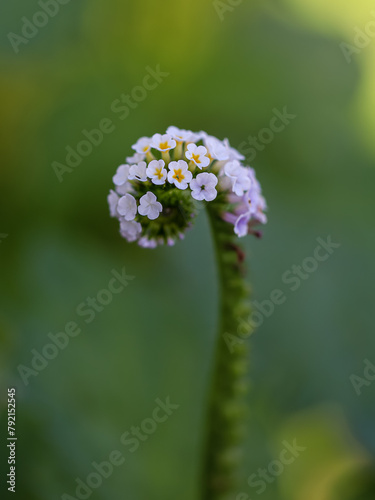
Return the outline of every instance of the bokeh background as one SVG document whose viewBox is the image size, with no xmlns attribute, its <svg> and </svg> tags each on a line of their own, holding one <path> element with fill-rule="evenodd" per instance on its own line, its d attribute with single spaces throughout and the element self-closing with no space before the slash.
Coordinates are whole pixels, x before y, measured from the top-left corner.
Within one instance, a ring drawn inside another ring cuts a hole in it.
<svg viewBox="0 0 375 500">
<path fill-rule="evenodd" d="M 275 108 L 297 115 L 252 161 L 269 204 L 269 221 L 262 240 L 245 239 L 254 300 L 264 301 L 276 287 L 288 297 L 258 329 L 251 339 L 248 435 L 237 500 L 373 500 L 375 496 L 374 382 L 367 380 L 357 395 L 350 376 L 364 377 L 365 358 L 374 363 L 374 257 L 375 41 L 371 36 L 347 61 L 339 44 L 353 43 L 357 28 L 364 29 L 375 16 L 372 1 L 348 2 L 313 0 L 244 0 L 236 5 L 202 0 L 170 1 L 83 0 L 60 5 L 60 10 L 16 55 L 7 34 L 21 32 L 23 15 L 30 20 L 40 8 L 36 1 L 1 2 L 1 154 L 0 293 L 2 484 L 5 472 L 5 400 L 7 385 L 17 386 L 17 428 L 18 440 L 17 497 L 26 500 L 59 500 L 65 492 L 75 498 L 76 478 L 85 479 L 93 470 L 91 463 L 105 461 L 113 450 L 121 450 L 126 461 L 90 496 L 93 500 L 197 499 L 201 426 L 216 323 L 217 286 L 212 248 L 205 213 L 200 214 L 193 231 L 177 247 L 145 251 L 120 239 L 115 222 L 109 218 L 106 198 L 114 172 L 138 137 L 164 131 L 170 124 L 229 138 L 235 148 L 269 124 Z M 31 349 L 41 351 L 51 333 L 62 331 L 68 321 L 76 321 L 83 331 L 25 387 L 16 367 L 31 364 Z M 74 148 L 83 138 L 82 129 L 95 129 L 104 117 L 112 120 L 115 128 L 61 183 L 50 164 L 64 161 L 66 145 Z M 107 286 L 113 269 L 123 269 L 136 278 L 88 325 L 75 311 L 78 305 Z M 156 398 L 167 398 L 181 406 L 132 454 L 120 442 L 120 436 L 152 415 Z M 283 273 L 313 254 L 317 238 L 330 236 L 341 245 L 294 293 L 282 280 Z M 111 110 L 112 102 L 141 84 L 148 65 L 170 74 L 122 120 Z M 263 494 L 248 483 L 248 478 L 277 459 L 286 441 L 293 442 L 306 449 L 277 476 L 272 476 Z"/>
</svg>

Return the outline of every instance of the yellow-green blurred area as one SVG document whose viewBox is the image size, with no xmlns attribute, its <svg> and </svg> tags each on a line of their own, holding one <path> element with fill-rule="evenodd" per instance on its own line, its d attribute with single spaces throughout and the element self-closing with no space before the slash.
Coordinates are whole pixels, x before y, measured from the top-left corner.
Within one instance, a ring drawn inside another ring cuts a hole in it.
<svg viewBox="0 0 375 500">
<path fill-rule="evenodd" d="M 88 497 L 93 500 L 196 500 L 198 495 L 202 421 L 216 325 L 217 286 L 213 253 L 206 217 L 201 212 L 193 230 L 176 247 L 144 250 L 119 238 L 117 224 L 109 218 L 106 198 L 114 172 L 139 137 L 165 131 L 168 125 L 206 131 L 238 147 L 271 123 L 275 108 L 297 116 L 251 159 L 269 204 L 269 221 L 261 241 L 249 237 L 244 241 L 254 301 L 264 302 L 276 288 L 286 296 L 251 337 L 249 415 L 243 465 L 236 500 L 373 500 L 375 496 L 375 374 L 365 360 L 375 364 L 374 317 L 374 269 L 375 36 L 360 37 L 358 30 L 374 32 L 375 8 L 372 1 L 277 0 L 232 2 L 190 1 L 81 0 L 59 5 L 59 12 L 14 52 L 8 33 L 22 34 L 23 18 L 31 19 L 41 8 L 35 0 L 1 1 L 1 149 L 0 294 L 2 483 L 8 468 L 5 454 L 7 386 L 17 386 L 17 498 L 28 500 L 60 500 L 65 493 L 76 499 L 76 478 L 84 480 L 94 471 L 92 463 L 106 461 L 113 450 L 119 450 L 126 460 Z M 83 138 L 82 130 L 94 130 L 105 117 L 113 122 L 113 130 L 60 183 L 51 165 L 55 162 L 65 163 L 67 145 L 74 149 Z M 32 350 L 40 351 L 50 342 L 48 334 L 60 332 L 74 320 L 82 330 L 44 369 L 28 377 L 26 386 L 20 378 L 19 365 L 31 367 Z M 119 441 L 123 434 L 152 416 L 156 398 L 168 398 L 180 407 L 132 453 Z M 135 279 L 87 324 L 76 307 L 108 286 L 112 271 L 124 268 Z M 314 255 L 318 237 L 341 244 L 293 292 L 282 276 Z M 113 111 L 113 102 L 142 84 L 148 68 L 157 69 L 169 74 L 124 117 Z M 277 463 L 287 444 L 304 449 L 289 463 Z M 349 59 L 344 55 L 343 42 L 355 48 Z M 259 478 L 265 468 L 268 479 Z"/>
</svg>

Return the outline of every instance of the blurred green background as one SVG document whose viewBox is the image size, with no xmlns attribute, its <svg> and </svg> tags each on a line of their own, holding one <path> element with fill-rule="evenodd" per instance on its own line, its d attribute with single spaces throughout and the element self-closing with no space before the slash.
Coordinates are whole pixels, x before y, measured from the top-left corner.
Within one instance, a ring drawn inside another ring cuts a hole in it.
<svg viewBox="0 0 375 500">
<path fill-rule="evenodd" d="M 373 500 L 375 496 L 374 382 L 366 380 L 358 396 L 350 378 L 354 374 L 364 378 L 365 358 L 374 363 L 374 255 L 375 63 L 375 39 L 370 37 L 348 62 L 339 44 L 353 43 L 357 27 L 364 29 L 374 17 L 372 1 L 350 2 L 306 0 L 230 1 L 80 1 L 60 5 L 59 12 L 15 53 L 8 36 L 10 32 L 21 35 L 24 16 L 30 20 L 41 9 L 36 1 L 3 2 L 0 22 L 2 150 L 0 248 L 1 434 L 4 448 L 6 429 L 5 409 L 6 387 L 17 386 L 17 496 L 26 500 L 59 500 L 65 492 L 75 498 L 76 478 L 84 479 L 93 471 L 92 462 L 106 461 L 113 450 L 121 451 L 126 461 L 89 496 L 94 500 L 197 499 L 198 493 L 200 431 L 216 324 L 217 287 L 212 246 L 204 213 L 200 214 L 195 227 L 177 247 L 143 250 L 120 239 L 116 223 L 109 218 L 106 198 L 115 168 L 128 156 L 137 137 L 164 131 L 170 124 L 228 138 L 235 148 L 270 124 L 275 108 L 297 115 L 252 161 L 270 207 L 263 240 L 245 239 L 254 300 L 264 301 L 276 287 L 288 297 L 251 337 L 248 435 L 237 500 Z M 83 331 L 25 387 L 16 368 L 21 364 L 31 367 L 32 348 L 40 352 L 49 340 L 47 334 L 61 332 L 69 321 L 76 321 Z M 60 183 L 51 165 L 54 161 L 64 163 L 68 144 L 74 149 L 83 138 L 82 129 L 93 130 L 104 117 L 112 120 L 115 129 Z M 180 407 L 132 454 L 120 442 L 120 436 L 152 415 L 156 398 L 167 398 Z M 341 245 L 294 293 L 282 280 L 282 274 L 314 253 L 317 238 L 329 236 Z M 135 279 L 88 324 L 75 312 L 78 305 L 107 286 L 112 271 L 124 268 Z M 111 109 L 112 103 L 141 84 L 148 67 L 158 67 L 169 75 L 123 119 Z M 284 441 L 293 442 L 306 449 L 278 475 L 271 476 L 262 493 L 247 480 L 278 458 Z M 1 453 L 2 484 L 7 470 L 4 449 Z"/>
</svg>

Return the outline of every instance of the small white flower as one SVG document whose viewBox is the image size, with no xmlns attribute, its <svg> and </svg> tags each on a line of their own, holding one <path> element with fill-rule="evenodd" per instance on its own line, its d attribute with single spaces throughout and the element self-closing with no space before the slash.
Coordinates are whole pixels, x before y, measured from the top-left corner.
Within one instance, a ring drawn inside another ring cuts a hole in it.
<svg viewBox="0 0 375 500">
<path fill-rule="evenodd" d="M 136 144 L 132 145 L 132 148 L 139 154 L 145 154 L 150 151 L 151 145 L 151 139 L 147 137 L 143 137 L 138 140 Z"/>
<path fill-rule="evenodd" d="M 192 178 L 192 173 L 188 169 L 187 163 L 183 159 L 178 161 L 173 161 L 169 164 L 168 181 L 173 184 L 178 188 L 182 190 L 187 189 L 188 185 Z"/>
<path fill-rule="evenodd" d="M 110 212 L 110 216 L 113 217 L 118 217 L 117 206 L 119 200 L 119 196 L 112 190 L 110 190 L 110 193 L 107 198 L 109 206 Z"/>
<path fill-rule="evenodd" d="M 204 134 L 203 141 L 208 151 L 210 156 L 214 159 L 220 161 L 224 161 L 229 159 L 229 151 L 227 146 L 225 142 L 221 141 L 215 137 Z"/>
<path fill-rule="evenodd" d="M 127 182 L 128 181 L 129 173 L 129 165 L 125 164 L 119 166 L 117 170 L 115 175 L 113 177 L 113 183 L 117 186 L 121 186 Z"/>
<path fill-rule="evenodd" d="M 237 160 L 234 160 L 225 164 L 224 171 L 225 175 L 231 179 L 232 183 L 232 189 L 234 193 L 238 196 L 242 196 L 245 192 L 249 190 L 251 186 L 251 182 L 250 173 L 248 168 L 242 166 Z"/>
<path fill-rule="evenodd" d="M 212 173 L 205 173 L 207 172 L 196 175 L 198 176 L 190 182 L 190 187 L 192 191 L 192 197 L 197 200 L 202 200 L 211 201 L 215 199 L 217 195 L 216 187 L 218 180 L 216 176 Z"/>
<path fill-rule="evenodd" d="M 162 152 L 166 152 L 176 147 L 176 141 L 168 134 L 160 135 L 162 134 L 154 134 L 151 141 L 151 147 L 156 149 Z"/>
<path fill-rule="evenodd" d="M 147 181 L 147 177 L 146 170 L 147 166 L 146 162 L 142 161 L 137 164 L 131 166 L 129 170 L 129 180 L 138 180 L 143 182 Z"/>
<path fill-rule="evenodd" d="M 167 176 L 167 171 L 164 167 L 166 163 L 162 160 L 154 160 L 149 163 L 149 164 L 146 170 L 146 172 L 147 176 L 151 179 L 152 183 L 156 185 L 161 185 L 165 183 Z"/>
<path fill-rule="evenodd" d="M 142 232 L 142 228 L 141 224 L 135 221 L 131 221 L 121 220 L 120 225 L 120 234 L 130 242 L 136 241 L 138 237 L 141 233 Z"/>
<path fill-rule="evenodd" d="M 188 144 L 187 149 L 185 156 L 190 160 L 194 162 L 196 166 L 201 169 L 208 166 L 210 162 L 210 160 L 207 155 L 206 157 L 207 151 L 207 149 L 203 146 L 196 146 L 198 145 L 191 143 L 193 144 Z"/>
<path fill-rule="evenodd" d="M 145 158 L 145 154 L 141 153 L 135 153 L 133 156 L 129 157 L 126 158 L 126 162 L 131 165 L 136 164 L 144 160 Z"/>
<path fill-rule="evenodd" d="M 150 191 L 143 195 L 140 199 L 140 206 L 138 207 L 138 211 L 140 215 L 147 216 L 151 220 L 157 219 L 159 215 L 163 208 L 160 202 L 157 201 L 157 197 Z"/>
<path fill-rule="evenodd" d="M 168 134 L 174 139 L 179 142 L 195 142 L 199 140 L 200 139 L 200 135 L 189 130 L 181 129 L 178 128 L 173 126 L 170 126 L 167 130 L 167 134 Z"/>
<path fill-rule="evenodd" d="M 137 212 L 137 207 L 136 200 L 132 195 L 127 193 L 119 199 L 118 203 L 117 208 L 118 213 L 127 221 L 131 221 L 134 220 Z"/>
<path fill-rule="evenodd" d="M 116 186 L 116 193 L 122 196 L 128 193 L 131 193 L 133 190 L 132 186 L 130 182 L 126 182 L 126 183 L 120 186 Z"/>
</svg>

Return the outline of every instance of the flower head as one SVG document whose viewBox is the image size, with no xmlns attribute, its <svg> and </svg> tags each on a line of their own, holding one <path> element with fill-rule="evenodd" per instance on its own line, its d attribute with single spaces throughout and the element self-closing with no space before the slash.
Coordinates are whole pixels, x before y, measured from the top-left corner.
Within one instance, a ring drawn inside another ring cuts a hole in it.
<svg viewBox="0 0 375 500">
<path fill-rule="evenodd" d="M 195 132 L 170 126 L 165 134 L 155 134 L 151 137 L 142 137 L 132 147 L 136 152 L 126 159 L 127 163 L 119 166 L 113 178 L 114 187 L 108 196 L 108 201 L 111 217 L 117 218 L 120 224 L 120 233 L 128 242 L 137 241 L 140 246 L 151 249 L 161 244 L 172 245 L 177 241 L 184 238 L 186 232 L 192 225 L 197 212 L 195 200 L 209 203 L 217 199 L 216 205 L 222 207 L 222 216 L 224 220 L 233 225 L 234 233 L 241 237 L 251 233 L 255 234 L 254 225 L 266 223 L 266 202 L 261 192 L 261 188 L 253 169 L 242 164 L 243 156 L 235 149 L 231 147 L 227 139 L 220 140 L 203 132 Z"/>
<path fill-rule="evenodd" d="M 188 169 L 187 163 L 183 160 L 176 161 L 172 161 L 169 165 L 168 180 L 172 185 L 173 184 L 179 189 L 183 190 L 187 188 L 189 183 L 192 178 L 192 173 Z"/>
</svg>

